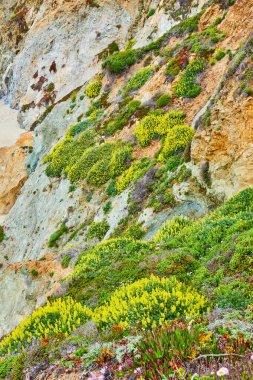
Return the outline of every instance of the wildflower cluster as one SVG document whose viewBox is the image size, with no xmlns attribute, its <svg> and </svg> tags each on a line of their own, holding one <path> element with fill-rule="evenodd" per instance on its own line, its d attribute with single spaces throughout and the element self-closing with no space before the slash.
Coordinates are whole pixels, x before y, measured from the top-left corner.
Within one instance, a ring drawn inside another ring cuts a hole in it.
<svg viewBox="0 0 253 380">
<path fill-rule="evenodd" d="M 63 300 L 59 299 L 55 301 L 47 303 L 44 307 L 40 307 L 27 318 L 19 324 L 19 326 L 11 333 L 4 338 L 0 343 L 0 355 L 21 350 L 28 344 L 29 344 L 35 339 L 41 339 L 51 335 L 62 334 L 66 336 L 70 334 L 75 329 L 80 325 L 84 323 L 92 316 L 92 312 L 86 307 L 70 298 Z"/>
<path fill-rule="evenodd" d="M 151 140 L 158 136 L 163 136 L 167 134 L 169 130 L 178 125 L 182 124 L 185 118 L 185 114 L 179 110 L 172 110 L 165 114 L 158 114 L 158 115 L 154 113 L 147 116 L 143 118 L 135 130 L 134 133 L 140 145 L 144 147 L 149 144 Z"/>
<path fill-rule="evenodd" d="M 185 317 L 200 315 L 206 308 L 206 302 L 205 298 L 192 289 L 187 287 L 175 279 L 161 278 L 153 276 L 140 280 L 130 285 L 123 286 L 112 295 L 109 302 L 95 310 L 94 319 L 100 328 L 105 329 L 116 324 L 123 327 L 133 326 L 137 324 L 144 328 L 154 328 L 162 325 L 166 322 L 180 316 Z"/>
</svg>

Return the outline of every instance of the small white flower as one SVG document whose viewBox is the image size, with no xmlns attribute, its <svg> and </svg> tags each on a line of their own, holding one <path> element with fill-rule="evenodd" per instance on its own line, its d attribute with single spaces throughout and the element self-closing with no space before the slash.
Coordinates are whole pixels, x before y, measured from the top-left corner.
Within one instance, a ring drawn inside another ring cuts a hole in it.
<svg viewBox="0 0 253 380">
<path fill-rule="evenodd" d="M 225 367 L 221 367 L 217 372 L 217 376 L 219 377 L 226 376 L 229 374 L 229 370 Z"/>
<path fill-rule="evenodd" d="M 250 357 L 251 360 L 253 360 L 253 353 Z"/>
<path fill-rule="evenodd" d="M 139 367 L 135 369 L 134 372 L 136 374 L 141 374 L 142 372 L 142 371 L 141 367 Z"/>
<path fill-rule="evenodd" d="M 200 376 L 196 373 L 194 373 L 191 378 L 191 380 L 194 380 L 195 377 L 199 377 Z"/>
</svg>

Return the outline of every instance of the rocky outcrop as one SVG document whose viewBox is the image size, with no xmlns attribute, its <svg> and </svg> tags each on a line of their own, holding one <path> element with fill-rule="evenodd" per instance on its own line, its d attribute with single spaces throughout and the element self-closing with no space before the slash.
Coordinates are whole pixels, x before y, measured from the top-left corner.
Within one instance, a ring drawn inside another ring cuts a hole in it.
<svg viewBox="0 0 253 380">
<path fill-rule="evenodd" d="M 18 140 L 14 146 L 0 148 L 0 216 L 8 213 L 14 204 L 25 181 L 26 181 L 28 174 L 24 163 L 27 151 L 32 147 L 33 141 L 33 137 L 31 132 L 23 133 Z"/>
</svg>

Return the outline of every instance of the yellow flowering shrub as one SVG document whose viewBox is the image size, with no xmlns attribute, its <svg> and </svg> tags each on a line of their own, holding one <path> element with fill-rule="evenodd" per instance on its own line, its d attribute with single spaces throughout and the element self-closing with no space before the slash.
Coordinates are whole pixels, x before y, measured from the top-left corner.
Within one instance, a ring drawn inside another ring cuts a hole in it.
<svg viewBox="0 0 253 380">
<path fill-rule="evenodd" d="M 194 223 L 191 220 L 185 217 L 181 216 L 176 216 L 172 219 L 166 221 L 159 230 L 155 236 L 154 241 L 157 242 L 163 242 L 174 236 L 175 236 L 180 232 L 186 227 L 190 226 Z"/>
<path fill-rule="evenodd" d="M 166 158 L 179 150 L 183 149 L 190 143 L 192 139 L 194 134 L 194 130 L 188 125 L 178 125 L 171 129 L 168 133 L 166 137 L 163 149 L 159 157 L 159 159 L 164 160 L 162 159 Z"/>
<path fill-rule="evenodd" d="M 164 325 L 168 321 L 180 317 L 190 317 L 199 315 L 206 310 L 206 299 L 195 290 L 188 287 L 174 278 L 159 278 L 153 275 L 149 278 L 145 278 L 128 285 L 123 286 L 114 292 L 109 302 L 100 307 L 96 308 L 94 311 L 93 319 L 102 330 L 117 325 L 124 327 L 130 327 L 137 324 L 144 328 L 153 328 Z"/>
<path fill-rule="evenodd" d="M 94 98 L 98 96 L 100 92 L 102 87 L 102 83 L 100 81 L 96 81 L 91 83 L 86 87 L 85 94 L 90 98 Z"/>
<path fill-rule="evenodd" d="M 146 173 L 149 169 L 150 168 L 149 161 L 147 158 L 143 158 L 132 165 L 125 171 L 123 173 L 117 180 L 116 185 L 118 192 L 121 192 L 129 187 L 130 183 L 136 181 Z"/>
<path fill-rule="evenodd" d="M 143 118 L 135 130 L 134 133 L 140 145 L 143 147 L 147 146 L 150 142 L 153 139 L 157 136 L 162 136 L 167 134 L 173 127 L 177 125 L 182 124 L 185 118 L 185 114 L 179 110 L 170 110 L 168 113 L 160 115 L 161 114 L 150 114 Z"/>
<path fill-rule="evenodd" d="M 42 339 L 48 336 L 53 335 L 62 334 L 66 336 L 70 334 L 75 329 L 80 325 L 84 323 L 91 318 L 92 314 L 91 310 L 70 298 L 64 299 L 66 300 L 59 299 L 53 302 L 49 302 L 44 306 L 39 308 L 23 321 L 8 335 L 0 342 L 0 355 L 17 351 L 24 349 L 26 345 L 31 343 L 33 339 Z"/>
</svg>

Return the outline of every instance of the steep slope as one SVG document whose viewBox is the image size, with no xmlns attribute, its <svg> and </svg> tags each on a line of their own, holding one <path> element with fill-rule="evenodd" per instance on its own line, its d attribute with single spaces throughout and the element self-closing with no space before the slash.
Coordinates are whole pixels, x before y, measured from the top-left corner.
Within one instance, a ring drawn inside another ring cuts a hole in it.
<svg viewBox="0 0 253 380">
<path fill-rule="evenodd" d="M 7 3 L 0 9 L 5 18 L 0 24 L 2 37 L 1 74 L 3 79 L 2 92 L 12 105 L 19 108 L 19 121 L 23 128 L 34 132 L 34 148 L 26 151 L 26 169 L 29 175 L 13 207 L 6 218 L 0 236 L 1 267 L 0 271 L 0 335 L 4 336 L 18 325 L 17 329 L 0 343 L 0 355 L 15 354 L 0 361 L 5 366 L 9 359 L 12 376 L 18 366 L 28 371 L 31 378 L 63 374 L 68 371 L 84 378 L 128 378 L 161 379 L 171 375 L 177 378 L 190 379 L 194 371 L 213 379 L 211 372 L 219 369 L 219 361 L 201 362 L 194 367 L 193 361 L 200 355 L 225 355 L 223 365 L 229 367 L 231 379 L 250 378 L 253 369 L 250 362 L 252 329 L 252 230 L 252 192 L 253 62 L 253 1 L 99 1 L 48 1 L 25 3 L 21 1 Z M 174 347 L 171 353 L 160 358 L 161 371 L 160 376 L 152 357 L 145 357 L 145 352 L 160 344 L 140 328 L 155 330 L 166 323 L 170 325 L 170 333 L 180 334 L 183 344 L 196 340 L 196 345 L 189 343 L 189 352 L 183 354 L 173 342 L 168 343 L 167 329 L 161 331 L 163 343 Z M 43 364 L 40 368 L 36 356 L 40 357 L 38 345 L 42 338 Z M 29 317 L 33 310 L 44 304 L 48 296 L 52 302 Z M 234 364 L 230 359 L 231 351 L 242 361 Z M 65 338 L 78 327 L 71 349 L 71 338 Z M 187 337 L 189 317 L 193 319 L 193 328 Z M 220 326 L 227 320 L 231 327 L 221 331 Z M 30 347 L 26 356 L 20 353 L 22 346 Z M 244 189 L 241 193 L 213 211 L 229 198 Z M 3 161 L 13 154 L 12 150 L 4 153 Z M 95 372 L 108 363 L 102 375 Z M 130 338 L 130 330 L 141 338 Z M 152 302 L 165 308 L 153 309 Z M 129 302 L 135 312 L 126 308 Z M 138 362 L 137 350 L 143 358 Z M 125 352 L 119 361 L 120 349 Z M 59 350 L 53 354 L 53 345 Z M 54 366 L 49 365 L 51 355 Z"/>
</svg>

